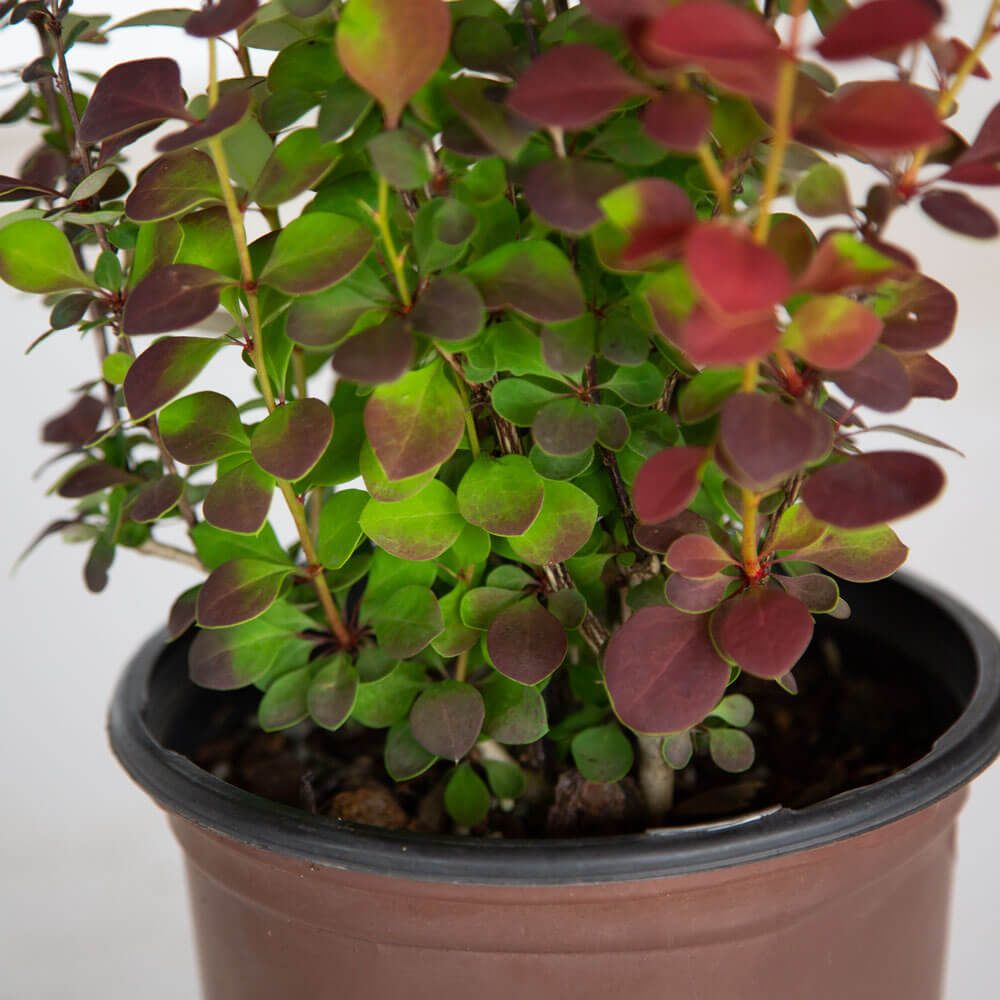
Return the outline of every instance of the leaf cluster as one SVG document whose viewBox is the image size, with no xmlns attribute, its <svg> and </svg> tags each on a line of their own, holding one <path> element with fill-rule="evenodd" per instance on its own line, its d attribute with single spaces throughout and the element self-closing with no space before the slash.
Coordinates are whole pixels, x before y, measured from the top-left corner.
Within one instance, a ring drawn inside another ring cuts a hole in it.
<svg viewBox="0 0 1000 1000">
<path fill-rule="evenodd" d="M 0 177 L 0 279 L 48 304 L 49 327 L 36 342 L 83 333 L 103 344 L 103 369 L 42 432 L 70 463 L 53 487 L 76 511 L 42 531 L 87 542 L 86 585 L 100 591 L 120 547 L 183 559 L 205 570 L 169 613 L 174 637 L 196 625 L 190 675 L 211 688 L 260 687 L 260 725 L 269 732 L 302 723 L 383 729 L 385 768 L 399 782 L 439 767 L 447 809 L 459 827 L 472 827 L 527 786 L 510 750 L 539 741 L 593 782 L 619 782 L 636 767 L 636 739 L 657 738 L 665 765 L 682 769 L 699 752 L 731 772 L 753 765 L 752 705 L 732 688 L 743 672 L 793 687 L 817 615 L 848 616 L 836 580 L 873 581 L 893 573 L 908 551 L 888 523 L 935 500 L 945 480 L 934 461 L 907 450 L 862 450 L 870 430 L 941 443 L 883 419 L 917 397 L 952 398 L 957 382 L 933 354 L 955 327 L 956 298 L 886 234 L 894 211 L 914 202 L 934 221 L 971 239 L 995 238 L 998 223 L 965 189 L 1000 184 L 1000 105 L 970 142 L 946 123 L 960 87 L 985 72 L 978 58 L 994 27 L 970 45 L 946 35 L 939 6 L 922 0 L 815 1 L 808 5 L 823 40 L 811 50 L 799 41 L 805 6 L 702 0 L 592 0 L 549 17 L 539 2 L 507 10 L 488 0 L 220 0 L 196 10 L 147 11 L 113 25 L 59 3 L 2 4 L 3 29 L 37 35 L 42 53 L 24 72 L 25 89 L 1 120 L 34 122 L 41 140 L 17 176 Z M 84 98 L 63 66 L 70 49 L 150 25 L 166 25 L 205 49 L 212 77 L 207 94 L 187 94 L 172 58 L 139 59 L 107 69 Z M 867 55 L 881 59 L 885 78 L 839 85 L 830 69 Z M 236 400 L 210 388 L 222 365 L 247 364 L 253 384 Z M 853 196 L 839 159 L 865 164 L 874 181 L 862 199 Z M 276 501 L 292 512 L 298 539 L 281 543 L 268 520 Z M 156 159 L 130 165 L 129 146 L 156 129 Z M 910 82 L 914 55 L 934 60 L 934 89 Z M 191 547 L 165 546 L 158 532 L 183 522 Z M 796 214 L 772 211 L 781 194 L 794 196 Z"/>
</svg>

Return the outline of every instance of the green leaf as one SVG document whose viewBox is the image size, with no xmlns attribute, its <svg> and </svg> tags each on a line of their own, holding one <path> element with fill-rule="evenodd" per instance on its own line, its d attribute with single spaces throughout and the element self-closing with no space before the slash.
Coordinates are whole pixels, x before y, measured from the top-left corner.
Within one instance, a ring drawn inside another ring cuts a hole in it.
<svg viewBox="0 0 1000 1000">
<path fill-rule="evenodd" d="M 749 724 L 754 715 L 754 706 L 750 699 L 740 694 L 732 694 L 725 696 L 712 711 L 712 715 L 722 719 L 731 726 L 741 728 Z"/>
<path fill-rule="evenodd" d="M 278 541 L 271 526 L 267 525 L 256 535 L 239 534 L 217 528 L 203 521 L 195 525 L 190 532 L 197 553 L 200 559 L 209 570 L 214 570 L 231 559 L 242 558 L 258 559 L 279 564 L 290 564 L 289 557 Z"/>
<path fill-rule="evenodd" d="M 349 489 L 336 492 L 325 501 L 320 517 L 319 528 L 316 544 L 320 560 L 325 567 L 337 570 L 344 565 L 356 549 L 363 534 L 360 524 L 360 516 L 369 499 L 362 490 Z"/>
<path fill-rule="evenodd" d="M 630 771 L 634 762 L 634 752 L 631 744 L 617 723 L 610 723 L 605 725 L 588 728 L 574 736 L 571 745 L 574 764 L 587 781 L 606 783 L 618 781 Z"/>
<path fill-rule="evenodd" d="M 474 827 L 484 820 L 488 814 L 491 803 L 490 791 L 469 764 L 462 764 L 453 771 L 448 781 L 444 795 L 445 807 L 449 815 L 461 827 Z"/>
<path fill-rule="evenodd" d="M 665 381 L 659 370 L 650 361 L 637 366 L 618 368 L 610 380 L 605 383 L 604 387 L 615 393 L 626 402 L 636 406 L 650 406 L 659 400 L 664 391 Z"/>
<path fill-rule="evenodd" d="M 457 492 L 458 510 L 467 521 L 497 535 L 520 535 L 529 528 L 541 510 L 544 492 L 544 482 L 527 459 L 518 455 L 510 455 L 495 459 L 482 453 L 461 479 Z"/>
<path fill-rule="evenodd" d="M 122 385 L 133 363 L 132 356 L 123 352 L 116 352 L 107 356 L 102 363 L 102 377 L 113 385 Z"/>
<path fill-rule="evenodd" d="M 344 279 L 365 259 L 373 244 L 373 237 L 368 229 L 354 220 L 330 213 L 310 212 L 295 219 L 282 229 L 277 238 L 270 256 L 260 276 L 260 281 L 290 295 L 298 295 L 319 292 Z"/>
<path fill-rule="evenodd" d="M 292 572 L 291 568 L 255 559 L 240 558 L 224 563 L 210 574 L 199 593 L 197 608 L 197 621 L 203 628 L 217 628 L 240 624 L 260 616 L 274 603 L 286 578 Z"/>
<path fill-rule="evenodd" d="M 271 684 L 261 700 L 258 709 L 258 720 L 261 727 L 265 732 L 273 732 L 288 728 L 304 720 L 309 715 L 308 694 L 312 678 L 312 667 L 307 667 L 281 675 Z"/>
<path fill-rule="evenodd" d="M 523 794 L 525 787 L 525 780 L 524 773 L 518 765 L 512 762 L 486 759 L 482 763 L 483 768 L 486 773 L 489 786 L 494 796 L 500 799 L 516 799 Z"/>
<path fill-rule="evenodd" d="M 415 698 L 426 684 L 424 668 L 415 662 L 406 661 L 398 664 L 389 674 L 374 682 L 363 683 L 359 686 L 352 717 L 363 725 L 372 728 L 386 728 L 406 717 Z"/>
<path fill-rule="evenodd" d="M 321 142 L 316 128 L 295 130 L 281 141 L 275 148 L 262 170 L 250 198 L 263 208 L 272 208 L 290 200 L 318 183 L 334 166 L 338 158 L 335 148 Z"/>
<path fill-rule="evenodd" d="M 826 163 L 818 163 L 809 169 L 799 182 L 795 194 L 796 205 L 803 214 L 815 217 L 828 217 L 844 213 L 850 214 L 852 206 L 847 181 L 842 171 L 836 166 Z"/>
<path fill-rule="evenodd" d="M 79 268 L 68 239 L 57 226 L 39 219 L 25 219 L 0 229 L 0 277 L 8 284 L 22 291 L 40 294 L 81 288 L 96 289 L 96 284 Z"/>
<path fill-rule="evenodd" d="M 475 263 L 464 272 L 478 287 L 488 310 L 511 308 L 535 320 L 548 323 L 574 319 L 584 313 L 585 303 L 582 289 L 570 262 L 560 250 L 547 241 L 525 240 L 499 247 Z"/>
<path fill-rule="evenodd" d="M 403 129 L 384 131 L 368 142 L 367 148 L 379 175 L 395 188 L 402 190 L 411 190 L 422 187 L 431 179 L 431 172 L 421 139 L 414 133 Z"/>
<path fill-rule="evenodd" d="M 685 423 L 696 423 L 718 413 L 726 399 L 741 388 L 743 375 L 742 369 L 732 368 L 705 369 L 684 385 L 680 396 L 678 409 L 681 420 Z"/>
<path fill-rule="evenodd" d="M 709 730 L 709 751 L 712 759 L 719 768 L 729 773 L 741 773 L 750 769 L 754 763 L 755 753 L 753 742 L 746 733 L 738 729 L 713 728 Z"/>
<path fill-rule="evenodd" d="M 378 460 L 370 444 L 364 440 L 360 453 L 360 471 L 366 487 L 372 498 L 385 502 L 396 502 L 413 496 L 422 491 L 435 477 L 440 466 L 435 466 L 423 473 L 400 480 L 390 481 Z"/>
<path fill-rule="evenodd" d="M 308 689 L 307 702 L 309 714 L 316 723 L 325 729 L 333 731 L 339 728 L 349 717 L 354 707 L 359 686 L 358 672 L 346 654 L 338 653 L 310 665 L 316 672 Z"/>
<path fill-rule="evenodd" d="M 232 690 L 248 686 L 264 678 L 278 665 L 303 666 L 314 646 L 311 641 L 297 638 L 287 629 L 269 620 L 269 614 L 249 622 L 228 628 L 198 630 L 188 654 L 190 677 L 198 685 L 215 690 Z"/>
<path fill-rule="evenodd" d="M 361 525 L 367 537 L 394 556 L 411 561 L 433 560 L 453 544 L 464 527 L 455 496 L 442 482 L 435 480 L 416 496 L 393 503 L 370 500 L 361 514 Z"/>
<path fill-rule="evenodd" d="M 373 617 L 372 623 L 379 646 L 386 655 L 395 659 L 409 659 L 424 649 L 444 628 L 444 621 L 437 598 L 429 588 L 417 586 L 407 586 L 398 590 L 383 603 Z"/>
<path fill-rule="evenodd" d="M 332 48 L 325 39 L 311 38 L 291 45 L 281 50 L 272 63 L 267 74 L 268 89 L 272 94 L 284 90 L 298 90 L 313 93 L 323 92 L 343 77 L 343 72 Z"/>
<path fill-rule="evenodd" d="M 532 743 L 541 738 L 548 732 L 547 714 L 543 697 L 537 688 L 524 685 L 497 674 L 481 689 L 485 707 L 483 733 L 501 743 L 516 745 Z"/>
<path fill-rule="evenodd" d="M 588 364 L 595 352 L 596 332 L 596 325 L 592 315 L 586 314 L 575 321 L 547 326 L 543 329 L 541 339 L 543 357 L 547 365 L 554 371 L 570 375 L 578 373 Z"/>
<path fill-rule="evenodd" d="M 447 54 L 451 31 L 451 17 L 447 7 L 438 0 L 410 0 L 406 4 L 385 0 L 349 0 L 341 14 L 336 33 L 336 47 L 342 65 L 350 77 L 379 101 L 383 108 L 387 127 L 395 128 L 407 103 L 438 69 Z"/>
<path fill-rule="evenodd" d="M 359 87 L 351 80 L 345 77 L 339 80 L 329 88 L 322 102 L 317 122 L 318 133 L 321 140 L 326 143 L 340 140 L 354 131 L 359 127 L 373 105 L 373 101 L 370 95 Z"/>
<path fill-rule="evenodd" d="M 183 397 L 166 406 L 160 413 L 160 430 L 164 445 L 173 458 L 188 465 L 201 465 L 235 454 L 248 452 L 250 444 L 235 406 L 229 398 L 212 391 L 204 391 Z"/>
<path fill-rule="evenodd" d="M 693 756 L 694 748 L 690 732 L 686 730 L 681 732 L 664 737 L 661 744 L 661 755 L 666 763 L 675 770 L 683 770 L 690 762 Z"/>
<path fill-rule="evenodd" d="M 386 737 L 384 753 L 384 764 L 389 775 L 397 782 L 408 781 L 426 772 L 438 758 L 426 750 L 414 739 L 408 719 L 402 719 L 391 727 Z"/>
<path fill-rule="evenodd" d="M 518 426 L 530 427 L 542 406 L 560 398 L 559 394 L 523 379 L 503 379 L 494 385 L 491 394 L 494 409 L 501 417 Z"/>
<path fill-rule="evenodd" d="M 95 279 L 98 285 L 113 292 L 121 292 L 123 277 L 120 261 L 114 251 L 102 251 L 95 266 Z"/>
<path fill-rule="evenodd" d="M 540 565 L 563 561 L 575 554 L 589 539 L 598 515 L 597 505 L 586 493 L 570 483 L 550 480 L 545 482 L 545 493 L 541 510 L 530 528 L 522 534 L 510 538 L 510 545 L 519 557 L 530 563 Z"/>
<path fill-rule="evenodd" d="M 451 457 L 461 441 L 465 426 L 464 405 L 439 364 L 435 363 L 406 375 L 393 383 L 376 387 L 365 408 L 364 421 L 368 439 L 388 478 L 394 481 L 418 475 L 439 465 Z"/>
<path fill-rule="evenodd" d="M 443 269 L 455 263 L 463 257 L 478 226 L 476 216 L 460 201 L 447 198 L 433 198 L 421 205 L 414 222 L 414 245 L 421 272 L 425 274 Z"/>
</svg>

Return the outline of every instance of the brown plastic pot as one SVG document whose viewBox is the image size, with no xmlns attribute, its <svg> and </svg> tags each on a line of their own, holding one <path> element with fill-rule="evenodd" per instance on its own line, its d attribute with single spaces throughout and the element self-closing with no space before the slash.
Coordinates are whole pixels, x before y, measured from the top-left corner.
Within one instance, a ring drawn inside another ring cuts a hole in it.
<svg viewBox="0 0 1000 1000">
<path fill-rule="evenodd" d="M 162 638 L 148 643 L 125 672 L 111 708 L 112 747 L 127 770 L 170 814 L 171 824 L 185 852 L 206 1000 L 345 1000 L 493 998 L 604 1000 L 610 995 L 645 1000 L 678 994 L 690 1000 L 940 1000 L 957 817 L 969 782 L 1000 750 L 1000 643 L 968 610 L 926 586 L 893 581 L 844 592 L 856 611 L 850 623 L 836 626 L 905 660 L 917 681 L 936 687 L 954 720 L 925 758 L 890 778 L 797 811 L 779 808 L 734 821 L 607 838 L 515 842 L 429 837 L 350 826 L 268 802 L 219 781 L 168 747 L 183 746 L 216 697 L 191 686 L 181 657 L 162 652 Z"/>
</svg>

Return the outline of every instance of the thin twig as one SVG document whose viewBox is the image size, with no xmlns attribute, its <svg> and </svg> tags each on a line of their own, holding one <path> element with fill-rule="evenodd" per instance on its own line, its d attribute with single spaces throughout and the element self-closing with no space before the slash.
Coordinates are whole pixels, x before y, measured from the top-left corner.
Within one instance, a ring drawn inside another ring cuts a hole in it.
<svg viewBox="0 0 1000 1000">
<path fill-rule="evenodd" d="M 152 539 L 148 539 L 135 549 L 143 554 L 157 557 L 180 563 L 191 567 L 201 572 L 206 572 L 207 569 L 196 554 Z"/>
</svg>

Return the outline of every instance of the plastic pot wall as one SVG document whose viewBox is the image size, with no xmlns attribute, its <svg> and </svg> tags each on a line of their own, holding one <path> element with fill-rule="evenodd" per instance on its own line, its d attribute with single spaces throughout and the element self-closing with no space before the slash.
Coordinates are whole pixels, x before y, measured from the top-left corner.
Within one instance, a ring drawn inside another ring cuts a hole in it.
<svg viewBox="0 0 1000 1000">
<path fill-rule="evenodd" d="M 891 649 L 953 700 L 955 720 L 924 759 L 892 777 L 798 811 L 777 809 L 735 821 L 621 837 L 523 842 L 427 837 L 354 827 L 267 802 L 217 780 L 172 750 L 180 732 L 206 714 L 205 695 L 188 682 L 182 656 L 162 652 L 162 639 L 149 642 L 129 666 L 116 693 L 109 722 L 113 748 L 126 769 L 166 811 L 185 853 L 206 1000 L 280 1000 L 303 995 L 315 1000 L 494 998 L 604 1000 L 610 995 L 646 1000 L 678 994 L 689 1000 L 876 1000 L 941 1000 L 956 822 L 968 781 L 992 760 L 1000 746 L 1000 647 L 995 636 L 968 611 L 928 587 L 892 581 L 844 593 L 856 611 L 847 629 Z"/>
</svg>

